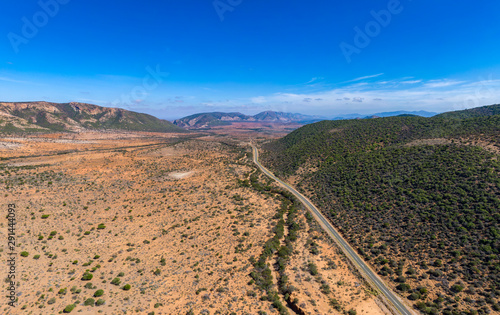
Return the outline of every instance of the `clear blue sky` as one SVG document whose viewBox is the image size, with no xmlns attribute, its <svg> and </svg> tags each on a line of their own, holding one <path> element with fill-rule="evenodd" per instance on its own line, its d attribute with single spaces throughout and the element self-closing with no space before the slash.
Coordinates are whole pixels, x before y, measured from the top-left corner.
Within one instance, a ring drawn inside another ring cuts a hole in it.
<svg viewBox="0 0 500 315">
<path fill-rule="evenodd" d="M 427 0 L 376 1 L 218 0 L 177 0 L 113 1 L 43 0 L 39 1 L 7 1 L 2 8 L 0 23 L 0 101 L 20 101 L 43 100 L 57 102 L 77 101 L 130 109 L 170 119 L 198 112 L 215 111 L 239 111 L 250 115 L 263 110 L 273 110 L 332 116 L 348 113 L 366 114 L 392 110 L 418 110 L 439 111 L 454 110 L 500 102 L 500 2 L 496 0 L 475 1 Z"/>
</svg>

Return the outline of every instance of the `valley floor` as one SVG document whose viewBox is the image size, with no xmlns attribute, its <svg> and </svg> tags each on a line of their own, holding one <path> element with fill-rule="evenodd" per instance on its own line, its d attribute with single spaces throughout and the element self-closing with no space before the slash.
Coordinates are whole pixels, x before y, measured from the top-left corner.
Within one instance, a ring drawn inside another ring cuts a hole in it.
<svg viewBox="0 0 500 315">
<path fill-rule="evenodd" d="M 264 299 L 265 293 L 252 283 L 250 274 L 254 269 L 250 258 L 261 255 L 264 244 L 273 234 L 280 202 L 277 197 L 240 184 L 256 169 L 247 155 L 249 149 L 230 139 L 185 137 L 180 138 L 156 134 L 65 134 L 26 138 L 0 138 L 0 185 L 4 194 L 2 207 L 6 214 L 8 204 L 16 204 L 16 295 L 18 299 L 15 307 L 8 306 L 6 297 L 1 312 L 5 314 L 56 314 L 74 303 L 73 313 L 90 314 L 122 314 L 126 313 L 155 314 L 278 314 L 271 302 Z M 314 222 L 308 222 L 302 209 L 297 217 L 300 228 L 286 272 L 290 285 L 295 287 L 291 297 L 305 314 L 384 314 L 385 310 L 356 274 L 343 255 Z M 7 247 L 8 221 L 5 217 L 0 223 L 1 252 L 0 259 L 6 261 L 10 251 Z M 269 259 L 276 287 L 275 256 Z M 5 263 L 0 273 L 5 280 L 8 270 Z M 9 294 L 5 284 L 1 289 L 4 297 Z M 92 275 L 90 280 L 83 280 L 86 272 Z M 279 299 L 287 305 L 285 295 Z M 289 314 L 296 312 L 287 306 Z"/>
</svg>

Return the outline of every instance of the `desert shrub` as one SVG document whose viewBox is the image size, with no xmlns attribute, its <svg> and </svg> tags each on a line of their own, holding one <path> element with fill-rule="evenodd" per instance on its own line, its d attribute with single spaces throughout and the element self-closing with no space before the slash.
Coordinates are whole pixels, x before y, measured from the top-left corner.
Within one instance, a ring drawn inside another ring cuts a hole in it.
<svg viewBox="0 0 500 315">
<path fill-rule="evenodd" d="M 95 304 L 97 305 L 95 306 L 100 306 L 104 304 L 105 302 L 106 301 L 102 299 L 98 299 Z"/>
<path fill-rule="evenodd" d="M 90 272 L 85 272 L 81 279 L 82 280 L 87 281 L 92 279 L 93 278 L 93 274 L 89 273 Z"/>
<path fill-rule="evenodd" d="M 460 285 L 456 284 L 452 286 L 451 289 L 453 292 L 458 293 L 462 291 L 464 288 Z"/>
<path fill-rule="evenodd" d="M 396 288 L 400 291 L 405 292 L 409 290 L 410 290 L 410 286 L 409 285 L 405 283 L 403 283 L 399 284 Z"/>
<path fill-rule="evenodd" d="M 131 286 L 130 284 L 126 284 L 123 288 L 123 290 L 130 290 Z"/>
<path fill-rule="evenodd" d="M 84 305 L 88 306 L 89 305 L 94 305 L 95 301 L 93 298 L 88 298 L 88 299 L 84 301 Z"/>
<path fill-rule="evenodd" d="M 74 304 L 69 304 L 71 305 L 67 305 L 64 309 L 63 312 L 65 313 L 69 313 L 77 306 Z"/>
<path fill-rule="evenodd" d="M 94 297 L 99 297 L 103 295 L 104 293 L 105 292 L 101 289 L 97 290 L 94 294 Z"/>
<path fill-rule="evenodd" d="M 414 292 L 412 293 L 411 293 L 409 297 L 408 298 L 408 299 L 413 300 L 417 300 L 421 298 L 421 295 L 419 293 L 415 292 Z"/>
<path fill-rule="evenodd" d="M 24 251 L 19 254 L 23 257 L 28 257 L 29 255 L 30 254 L 26 251 Z"/>
<path fill-rule="evenodd" d="M 121 281 L 119 278 L 114 278 L 111 282 L 111 284 L 118 285 L 122 282 Z"/>
<path fill-rule="evenodd" d="M 107 227 L 102 223 L 98 225 L 97 229 L 104 229 Z"/>
<path fill-rule="evenodd" d="M 56 298 L 54 297 L 52 298 L 47 301 L 48 302 L 46 303 L 50 305 L 55 303 L 56 302 Z"/>
<path fill-rule="evenodd" d="M 313 275 L 317 275 L 318 273 L 317 266 L 313 263 L 312 262 L 308 264 L 308 269 L 312 276 Z"/>
<path fill-rule="evenodd" d="M 33 259 L 39 259 L 40 257 L 40 255 L 36 254 L 38 255 L 34 255 Z"/>
</svg>

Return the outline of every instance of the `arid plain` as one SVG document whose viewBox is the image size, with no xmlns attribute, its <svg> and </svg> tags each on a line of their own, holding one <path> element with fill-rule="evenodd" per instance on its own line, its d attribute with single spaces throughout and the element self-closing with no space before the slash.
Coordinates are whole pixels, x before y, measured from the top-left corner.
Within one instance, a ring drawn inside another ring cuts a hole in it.
<svg viewBox="0 0 500 315">
<path fill-rule="evenodd" d="M 260 256 L 266 243 L 275 233 L 280 200 L 275 193 L 258 191 L 245 183 L 252 174 L 257 174 L 258 182 L 275 187 L 266 177 L 258 174 L 251 160 L 250 149 L 246 144 L 228 136 L 154 134 L 150 133 L 95 133 L 63 134 L 0 138 L 0 176 L 5 212 L 8 204 L 16 204 L 16 248 L 17 256 L 16 277 L 17 307 L 2 306 L 3 314 L 57 314 L 74 305 L 72 313 L 99 314 L 279 314 L 278 310 L 255 283 L 250 275 L 254 269 L 253 261 Z M 337 248 L 301 208 L 296 218 L 300 229 L 285 270 L 291 292 L 288 296 L 278 295 L 290 314 L 384 314 L 386 310 L 357 274 Z M 7 218 L 0 223 L 0 234 L 3 238 L 1 260 L 7 260 Z M 267 262 L 272 272 L 273 287 L 278 287 L 276 259 L 274 253 Z M 2 296 L 8 296 L 7 285 L 3 285 Z M 6 279 L 7 265 L 1 275 Z"/>
</svg>

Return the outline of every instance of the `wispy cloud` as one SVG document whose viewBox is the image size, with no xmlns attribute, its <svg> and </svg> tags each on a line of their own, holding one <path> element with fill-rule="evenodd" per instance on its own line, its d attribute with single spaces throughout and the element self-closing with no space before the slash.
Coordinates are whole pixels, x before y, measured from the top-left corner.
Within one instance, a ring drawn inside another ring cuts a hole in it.
<svg viewBox="0 0 500 315">
<path fill-rule="evenodd" d="M 456 110 L 478 106 L 500 103 L 500 80 L 493 80 L 490 76 L 489 80 L 461 81 L 448 79 L 434 80 L 427 80 L 406 78 L 372 83 L 360 82 L 361 78 L 354 79 L 350 84 L 317 92 L 288 93 L 282 92 L 269 95 L 249 98 L 248 102 L 257 106 L 286 106 L 286 111 L 297 112 L 303 111 L 304 103 L 307 103 L 307 112 L 315 114 L 349 113 L 353 112 L 370 113 L 380 111 L 403 110 L 417 110 L 440 111 Z"/>
<path fill-rule="evenodd" d="M 19 83 L 28 84 L 32 83 L 32 82 L 20 80 L 18 80 L 6 77 L 0 77 L 0 81 L 3 81 L 15 83 Z"/>
<path fill-rule="evenodd" d="M 367 79 L 378 77 L 384 75 L 384 73 L 378 73 L 380 74 L 369 75 L 360 77 L 350 80 L 342 82 L 343 83 L 348 83 L 355 82 Z"/>
<path fill-rule="evenodd" d="M 436 88 L 447 87 L 457 85 L 464 83 L 467 83 L 464 81 L 460 81 L 450 80 L 444 79 L 446 80 L 432 80 L 426 83 L 425 86 L 431 88 Z"/>
<path fill-rule="evenodd" d="M 313 78 L 304 84 L 310 84 L 318 81 L 323 79 L 323 77 L 315 77 Z"/>
<path fill-rule="evenodd" d="M 417 84 L 422 82 L 422 80 L 408 80 L 406 81 L 402 81 L 399 83 L 406 84 Z"/>
</svg>

